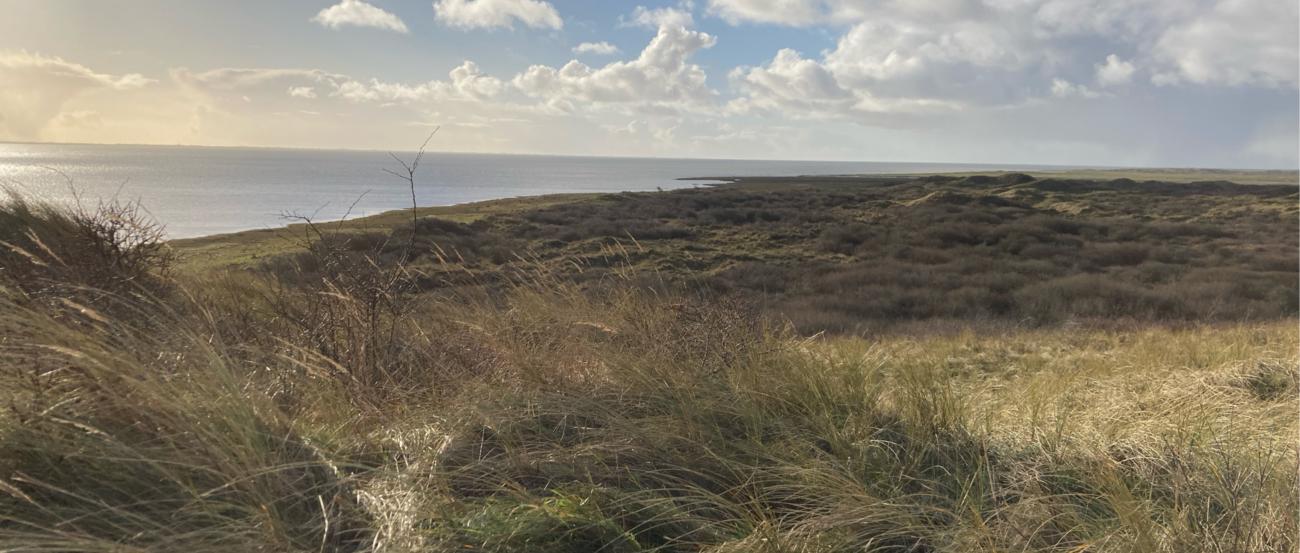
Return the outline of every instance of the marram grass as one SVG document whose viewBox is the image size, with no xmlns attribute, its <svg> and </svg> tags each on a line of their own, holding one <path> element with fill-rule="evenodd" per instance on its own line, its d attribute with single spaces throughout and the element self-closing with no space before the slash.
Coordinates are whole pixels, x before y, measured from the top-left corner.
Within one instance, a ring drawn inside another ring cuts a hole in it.
<svg viewBox="0 0 1300 553">
<path fill-rule="evenodd" d="M 101 265 L 114 290 L 65 280 L 73 271 L 69 255 L 103 237 L 77 233 L 79 223 L 29 210 L 0 229 L 6 243 L 28 254 L 4 256 L 0 283 L 0 551 L 247 551 L 714 552 L 1293 551 L 1300 545 L 1296 413 L 1300 409 L 1296 321 L 1099 330 L 1081 327 L 922 332 L 863 338 L 801 337 L 739 303 L 614 281 L 596 291 L 541 276 L 482 293 L 413 294 L 405 268 L 361 263 L 292 284 L 274 275 L 242 273 L 176 282 L 113 263 L 112 248 Z M 24 232 L 33 222 L 56 227 L 61 243 Z M 316 253 L 320 267 L 343 262 L 327 250 Z"/>
<path fill-rule="evenodd" d="M 161 310 L 145 323 L 69 321 L 7 303 L 3 318 L 6 403 L 1 452 L 0 551 L 433 550 L 490 551 L 1289 551 L 1296 546 L 1296 327 L 1291 323 L 1126 332 L 1074 330 L 919 338 L 805 340 L 750 324 L 724 308 L 675 302 L 630 292 L 595 300 L 561 290 L 517 290 L 503 305 L 430 304 L 407 316 L 469 330 L 447 335 L 494 361 L 489 366 L 463 367 L 456 382 L 404 380 L 431 390 L 376 396 L 408 399 L 380 410 L 348 401 L 356 384 L 324 365 L 305 370 L 293 352 L 250 352 L 220 342 L 213 318 Z"/>
</svg>

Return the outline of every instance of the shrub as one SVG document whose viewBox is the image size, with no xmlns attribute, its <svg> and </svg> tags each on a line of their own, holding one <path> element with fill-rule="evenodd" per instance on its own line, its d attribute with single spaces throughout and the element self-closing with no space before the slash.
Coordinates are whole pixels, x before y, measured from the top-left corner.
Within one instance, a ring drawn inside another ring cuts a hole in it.
<svg viewBox="0 0 1300 553">
<path fill-rule="evenodd" d="M 791 283 L 790 278 L 794 271 L 776 264 L 757 262 L 742 262 L 724 271 L 711 280 L 728 288 L 737 288 L 747 290 L 778 294 L 784 292 Z"/>
<path fill-rule="evenodd" d="M 1125 316 L 1157 319 L 1180 318 L 1184 315 L 1177 301 L 1166 295 L 1144 288 L 1114 281 L 1103 276 L 1091 275 L 1074 275 L 1027 286 L 1015 294 L 1015 300 L 1020 311 L 1044 321 L 1056 321 L 1076 317 L 1112 318 Z"/>
<path fill-rule="evenodd" d="M 1130 266 L 1142 264 L 1150 255 L 1149 249 L 1143 245 L 1123 243 L 1105 243 L 1084 248 L 1083 253 L 1089 261 L 1103 267 L 1116 266 Z"/>
<path fill-rule="evenodd" d="M 925 232 L 925 237 L 932 243 L 941 248 L 949 248 L 962 245 L 969 246 L 983 243 L 986 239 L 986 234 L 983 226 L 967 223 L 950 223 L 939 226 L 933 227 Z"/>
<path fill-rule="evenodd" d="M 162 227 L 152 221 L 138 204 L 111 201 L 102 203 L 92 210 L 84 208 L 65 209 L 47 204 L 30 202 L 12 193 L 6 201 L 0 203 L 0 283 L 15 287 L 36 300 L 49 301 L 65 298 L 89 302 L 106 309 L 111 302 L 100 301 L 108 295 L 150 295 L 162 293 L 166 287 L 173 259 L 172 251 L 164 241 Z"/>
<path fill-rule="evenodd" d="M 836 225 L 827 227 L 818 238 L 818 246 L 820 250 L 831 253 L 836 253 L 844 255 L 852 255 L 857 248 L 873 238 L 874 232 L 870 226 L 862 223 L 854 223 L 846 225 Z"/>
</svg>

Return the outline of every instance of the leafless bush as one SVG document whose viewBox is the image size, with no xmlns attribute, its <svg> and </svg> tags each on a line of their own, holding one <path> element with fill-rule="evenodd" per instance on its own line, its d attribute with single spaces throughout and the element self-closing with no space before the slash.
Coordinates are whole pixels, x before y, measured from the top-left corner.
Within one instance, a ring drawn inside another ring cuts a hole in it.
<svg viewBox="0 0 1300 553">
<path fill-rule="evenodd" d="M 156 295 L 167 288 L 174 255 L 166 243 L 163 227 L 151 218 L 138 202 L 102 201 L 92 209 L 79 205 L 69 210 L 42 203 L 34 203 L 12 193 L 6 202 L 0 203 L 0 281 L 31 299 L 50 301 L 60 298 L 94 302 L 107 296 L 130 294 Z"/>
</svg>

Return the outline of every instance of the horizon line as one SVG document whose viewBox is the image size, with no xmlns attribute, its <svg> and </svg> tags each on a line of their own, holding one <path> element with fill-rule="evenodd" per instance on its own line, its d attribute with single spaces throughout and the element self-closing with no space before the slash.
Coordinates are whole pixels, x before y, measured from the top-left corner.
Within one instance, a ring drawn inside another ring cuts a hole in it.
<svg viewBox="0 0 1300 553">
<path fill-rule="evenodd" d="M 997 162 L 870 160 L 820 159 L 778 159 L 756 158 L 699 157 L 618 155 L 600 154 L 533 153 L 525 152 L 478 152 L 447 150 L 427 150 L 432 154 L 449 154 L 495 156 L 558 157 L 612 159 L 633 159 L 693 161 L 782 162 L 805 163 L 848 163 L 987 166 L 991 169 L 998 167 L 1036 167 L 1059 170 L 1083 169 L 1094 170 L 1132 170 L 1139 169 L 1171 171 L 1176 170 L 1268 172 L 1300 173 L 1300 168 L 1152 166 L 1099 165 L 1001 161 Z M 188 148 L 306 151 L 315 152 L 339 152 L 384 153 L 409 152 L 415 150 L 394 150 L 390 149 L 290 146 L 265 146 L 184 144 L 68 142 L 10 140 L 0 140 L 0 145 L 75 146 Z"/>
</svg>

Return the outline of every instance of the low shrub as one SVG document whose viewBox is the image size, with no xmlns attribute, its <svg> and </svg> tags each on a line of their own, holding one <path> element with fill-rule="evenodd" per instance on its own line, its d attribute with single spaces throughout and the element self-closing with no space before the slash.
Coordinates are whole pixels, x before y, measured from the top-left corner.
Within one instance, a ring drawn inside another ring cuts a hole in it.
<svg viewBox="0 0 1300 553">
<path fill-rule="evenodd" d="M 1148 246 L 1128 243 L 1104 243 L 1085 248 L 1082 253 L 1088 261 L 1102 267 L 1139 265 L 1148 259 L 1150 252 Z"/>
<path fill-rule="evenodd" d="M 52 302 L 62 299 L 86 302 L 101 308 L 110 308 L 115 296 L 145 296 L 161 294 L 167 289 L 174 255 L 164 240 L 163 228 L 151 219 L 138 204 L 112 201 L 101 203 L 92 209 L 79 206 L 71 209 L 30 201 L 12 193 L 6 201 L 0 201 L 0 285 L 12 286 L 37 301 Z"/>
<path fill-rule="evenodd" d="M 862 223 L 855 223 L 847 225 L 839 226 L 831 226 L 822 231 L 818 239 L 818 246 L 820 250 L 831 253 L 836 253 L 844 255 L 852 255 L 860 246 L 873 238 L 875 234 L 870 226 Z"/>
<path fill-rule="evenodd" d="M 1134 317 L 1156 319 L 1177 319 L 1183 316 L 1179 303 L 1172 297 L 1150 289 L 1122 283 L 1098 275 L 1074 275 L 1027 286 L 1015 294 L 1015 300 L 1021 312 L 1044 321 L 1057 321 L 1069 318 L 1105 318 Z"/>
</svg>

